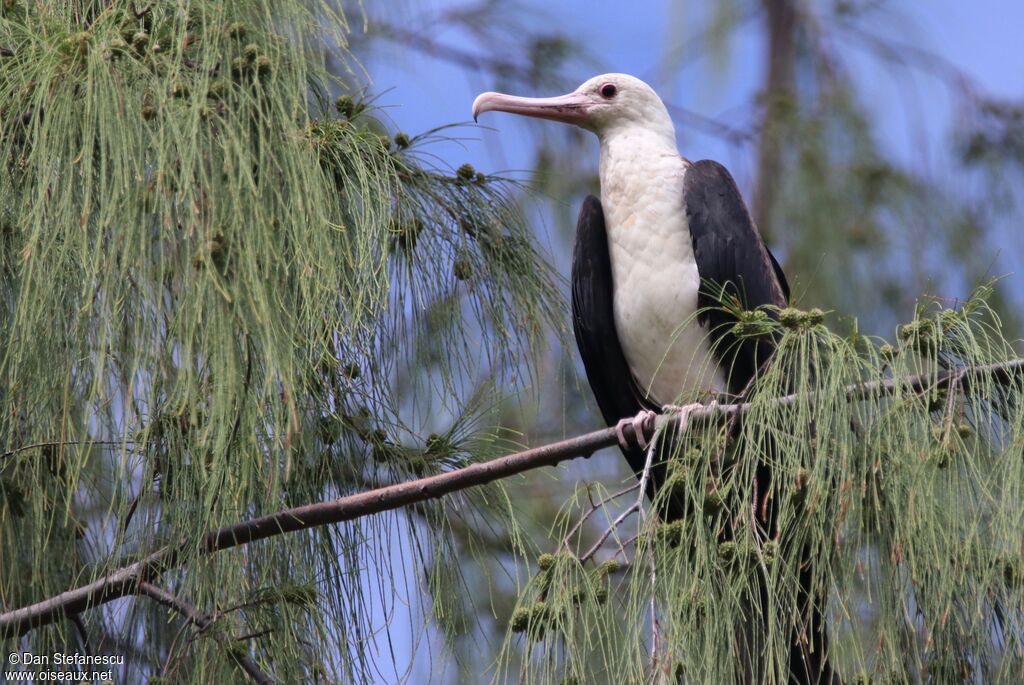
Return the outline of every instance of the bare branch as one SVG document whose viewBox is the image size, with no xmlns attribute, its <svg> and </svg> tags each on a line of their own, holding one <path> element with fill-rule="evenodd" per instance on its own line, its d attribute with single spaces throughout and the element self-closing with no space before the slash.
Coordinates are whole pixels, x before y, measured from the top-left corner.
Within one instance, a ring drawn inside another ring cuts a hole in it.
<svg viewBox="0 0 1024 685">
<path fill-rule="evenodd" d="M 591 505 L 587 512 L 580 517 L 579 519 L 563 538 L 562 547 L 568 549 L 572 538 L 577 534 L 589 518 L 595 513 L 600 510 L 607 504 L 622 496 L 639 489 L 640 483 L 638 482 L 633 485 L 627 487 L 615 493 L 608 495 L 597 502 L 591 501 Z"/>
<path fill-rule="evenodd" d="M 201 554 L 207 554 L 282 534 L 355 519 L 441 496 L 470 487 L 495 481 L 536 468 L 555 465 L 563 461 L 591 455 L 596 450 L 617 444 L 615 429 L 608 428 L 549 445 L 519 452 L 487 462 L 475 464 L 450 472 L 397 484 L 329 501 L 305 505 L 232 525 L 207 534 L 199 545 Z M 181 559 L 194 543 L 162 548 L 135 563 L 117 570 L 90 583 L 29 606 L 0 614 L 0 636 L 9 637 L 22 634 L 34 628 L 50 624 L 70 613 L 76 613 L 137 592 L 138 582 L 157 578 L 162 572 L 180 565 Z"/>
<path fill-rule="evenodd" d="M 431 499 L 474 486 L 492 482 L 533 469 L 591 455 L 594 451 L 618 444 L 616 429 L 612 427 L 441 474 L 375 489 L 326 502 L 313 503 L 242 522 L 208 533 L 199 543 L 199 553 L 204 555 L 282 534 L 355 519 Z M 16 636 L 59 619 L 137 592 L 141 582 L 151 581 L 165 571 L 178 566 L 196 543 L 186 544 L 162 548 L 135 563 L 117 570 L 91 583 L 28 606 L 0 614 L 0 639 Z M 855 401 L 889 395 L 902 388 L 919 393 L 956 384 L 966 392 L 979 379 L 989 377 L 1004 385 L 1024 375 L 1024 358 L 1001 363 L 853 384 L 845 389 L 846 400 Z M 701 408 L 686 407 L 685 415 L 689 423 L 722 417 L 731 418 L 749 413 L 753 404 L 719 404 L 714 402 Z M 671 412 L 657 417 L 654 428 L 642 421 L 645 441 L 652 439 L 656 429 L 678 423 L 677 415 Z M 783 406 L 794 404 L 800 395 L 792 394 L 773 399 L 773 403 Z"/>
<path fill-rule="evenodd" d="M 198 610 L 190 604 L 155 585 L 147 581 L 143 581 L 138 584 L 138 591 L 162 605 L 172 609 L 184 617 L 201 632 L 207 630 L 212 623 L 212 619 Z M 229 653 L 231 660 L 259 685 L 275 685 L 275 681 L 261 670 L 249 654 L 242 650 L 233 649 Z"/>
<path fill-rule="evenodd" d="M 598 539 L 579 559 L 581 564 L 591 559 L 603 545 L 608 538 L 622 523 L 626 518 L 632 514 L 642 510 L 641 499 L 636 502 L 620 514 L 606 529 Z"/>
<path fill-rule="evenodd" d="M 19 453 L 37 448 L 73 446 L 111 446 L 118 447 L 137 444 L 133 440 L 123 441 L 81 440 L 50 440 L 24 445 L 10 449 L 0 454 L 0 460 L 5 460 Z"/>
<path fill-rule="evenodd" d="M 405 48 L 411 48 L 430 56 L 472 70 L 484 70 L 512 75 L 523 82 L 532 82 L 533 76 L 528 67 L 515 62 L 478 54 L 456 47 L 438 42 L 423 34 L 388 23 L 374 23 L 373 28 L 376 35 L 398 44 Z"/>
</svg>

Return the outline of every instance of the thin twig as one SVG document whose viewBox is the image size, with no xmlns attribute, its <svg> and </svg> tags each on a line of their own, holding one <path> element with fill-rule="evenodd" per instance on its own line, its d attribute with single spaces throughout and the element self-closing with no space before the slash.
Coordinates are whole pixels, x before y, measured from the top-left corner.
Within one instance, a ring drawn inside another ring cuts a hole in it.
<svg viewBox="0 0 1024 685">
<path fill-rule="evenodd" d="M 640 483 L 638 482 L 633 485 L 605 497 L 595 503 L 591 501 L 591 507 L 575 524 L 567 533 L 562 542 L 562 547 L 567 548 L 572 538 L 581 528 L 591 516 L 607 504 L 622 496 L 640 488 Z"/>
<path fill-rule="evenodd" d="M 652 546 L 648 545 L 646 550 L 650 569 L 651 590 L 650 603 L 651 635 L 651 657 L 652 677 L 657 672 L 660 649 L 660 627 L 658 619 L 656 599 L 657 569 Z M 648 453 L 641 480 L 641 493 L 636 505 L 640 512 L 641 522 L 646 522 L 647 512 L 643 505 L 643 498 L 649 476 L 654 454 L 658 448 L 657 439 L 648 449 Z M 680 418 L 681 428 L 685 432 L 689 420 L 690 408 L 683 408 Z M 711 408 L 715 406 L 717 402 L 712 402 Z"/>
<path fill-rule="evenodd" d="M 640 538 L 641 534 L 637 533 L 624 540 L 620 543 L 619 547 L 612 556 L 611 558 L 616 558 L 622 555 L 624 560 L 622 563 L 621 568 L 627 568 L 630 564 L 629 560 L 625 558 L 625 549 L 631 545 L 635 545 Z"/>
<path fill-rule="evenodd" d="M 642 511 L 641 501 L 637 501 L 627 509 L 620 514 L 605 530 L 596 542 L 588 549 L 586 553 L 579 558 L 580 563 L 582 564 L 591 559 L 601 547 L 608 538 L 628 516 L 638 511 Z"/>
<path fill-rule="evenodd" d="M 514 62 L 471 52 L 458 47 L 438 42 L 427 36 L 389 23 L 374 23 L 373 28 L 376 36 L 418 51 L 435 58 L 472 70 L 482 70 L 511 75 L 520 80 L 528 83 L 534 81 L 534 75 L 527 66 Z"/>
<path fill-rule="evenodd" d="M 585 563 L 594 556 L 608 538 L 628 516 L 636 512 L 640 512 L 641 520 L 646 520 L 646 511 L 643 506 L 643 502 L 654 456 L 658 448 L 657 443 L 653 443 L 648 446 L 645 464 L 638 484 L 639 494 L 637 501 L 623 512 L 610 524 L 599 538 L 580 559 L 581 564 Z M 647 441 L 646 435 L 643 442 Z M 639 431 L 643 428 L 635 428 Z"/>
<path fill-rule="evenodd" d="M 640 493 L 637 501 L 634 507 L 640 511 L 642 521 L 646 519 L 646 512 L 642 505 L 644 496 L 647 489 L 647 484 L 650 478 L 650 472 L 653 461 L 654 455 L 658 447 L 656 443 L 653 443 L 648 446 L 645 463 L 640 480 Z"/>
<path fill-rule="evenodd" d="M 236 641 L 245 641 L 259 638 L 271 634 L 275 630 L 271 628 L 266 628 L 258 631 L 253 632 L 242 635 L 235 638 Z"/>
<path fill-rule="evenodd" d="M 114 446 L 133 445 L 137 444 L 133 440 L 124 441 L 120 440 L 116 441 L 90 440 L 51 440 L 47 441 L 38 442 L 13 448 L 0 454 L 0 460 L 4 460 L 18 453 L 37 448 L 50 447 L 62 448 L 66 446 Z"/>
<path fill-rule="evenodd" d="M 207 630 L 212 623 L 212 619 L 208 615 L 204 614 L 187 602 L 175 596 L 163 589 L 147 581 L 143 581 L 138 584 L 138 589 L 140 593 L 149 597 L 160 604 L 172 609 L 181 615 L 200 632 Z M 229 653 L 231 660 L 259 685 L 275 685 L 274 679 L 264 673 L 248 653 L 232 649 Z"/>
</svg>

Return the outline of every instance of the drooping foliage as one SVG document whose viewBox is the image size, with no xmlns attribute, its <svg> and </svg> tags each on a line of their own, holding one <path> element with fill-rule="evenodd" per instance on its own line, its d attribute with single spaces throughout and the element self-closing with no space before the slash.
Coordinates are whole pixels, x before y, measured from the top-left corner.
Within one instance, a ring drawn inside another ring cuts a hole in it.
<svg viewBox="0 0 1024 685">
<path fill-rule="evenodd" d="M 610 495 L 587 488 L 565 506 L 552 551 L 541 558 L 510 625 L 500 673 L 517 682 L 735 682 L 751 671 L 759 682 L 789 682 L 790 640 L 800 634 L 849 683 L 1013 683 L 1024 667 L 1024 590 L 1022 564 L 1024 405 L 1021 367 L 995 372 L 986 366 L 1014 358 L 995 313 L 986 306 L 987 287 L 960 308 L 923 307 L 913 322 L 899 328 L 896 345 L 858 335 L 838 336 L 824 327 L 821 311 L 781 310 L 778 321 L 763 312 L 746 313 L 735 331 L 747 337 L 780 333 L 777 355 L 748 399 L 744 415 L 690 423 L 668 458 L 668 479 L 657 500 L 672 499 L 682 518 L 661 522 L 636 488 Z M 579 519 L 595 515 L 606 520 L 609 545 L 580 533 Z M 808 596 L 823 610 L 828 629 L 827 651 L 813 625 Z M 756 489 L 766 466 L 771 474 L 768 496 Z"/>
<path fill-rule="evenodd" d="M 180 0 L 154 3 L 76 1 L 45 3 L 17 0 L 0 9 L 0 340 L 0 607 L 11 610 L 81 585 L 142 554 L 248 517 L 457 466 L 492 453 L 498 443 L 483 416 L 504 390 L 529 383 L 528 360 L 541 332 L 562 328 L 552 275 L 506 196 L 510 186 L 467 169 L 443 170 L 424 164 L 419 137 L 388 133 L 357 95 L 330 99 L 346 85 L 329 77 L 324 63 L 345 63 L 346 17 L 327 3 Z M 508 507 L 498 487 L 430 506 L 262 543 L 202 560 L 192 556 L 155 582 L 214 620 L 198 639 L 175 639 L 182 622 L 165 608 L 141 597 L 112 605 L 28 634 L 20 645 L 36 653 L 96 649 L 127 655 L 126 683 L 154 675 L 176 682 L 228 682 L 240 676 L 234 655 L 246 653 L 282 682 L 310 682 L 323 675 L 361 682 L 376 668 L 369 646 L 397 609 L 393 588 L 417 568 L 450 568 L 454 554 L 445 528 L 483 509 L 498 528 Z M 445 626 L 458 614 L 459 593 L 437 581 L 438 597 L 406 609 L 412 616 L 427 608 Z"/>
</svg>

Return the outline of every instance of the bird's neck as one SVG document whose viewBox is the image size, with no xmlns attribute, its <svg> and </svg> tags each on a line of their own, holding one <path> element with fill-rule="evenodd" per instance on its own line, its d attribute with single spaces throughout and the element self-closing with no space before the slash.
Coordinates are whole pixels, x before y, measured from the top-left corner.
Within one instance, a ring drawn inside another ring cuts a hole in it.
<svg viewBox="0 0 1024 685">
<path fill-rule="evenodd" d="M 686 162 L 679 155 L 671 125 L 668 129 L 634 126 L 616 130 L 601 136 L 600 174 L 601 196 L 610 232 L 631 224 L 634 213 L 641 212 L 652 202 L 671 205 L 682 199 L 681 184 Z"/>
<path fill-rule="evenodd" d="M 637 382 L 658 403 L 672 402 L 680 393 L 692 395 L 697 390 L 722 386 L 714 365 L 708 362 L 710 352 L 702 328 L 692 324 L 697 307 L 700 279 L 687 222 L 683 190 L 688 163 L 678 154 L 673 136 L 638 128 L 601 139 L 601 199 L 606 221 L 609 254 L 612 270 L 615 326 L 625 358 Z"/>
<path fill-rule="evenodd" d="M 677 154 L 675 130 L 670 121 L 660 123 L 642 124 L 631 122 L 626 122 L 598 133 L 601 149 L 602 159 L 608 155 L 620 154 L 624 151 L 641 145 L 648 153 L 664 153 Z"/>
</svg>

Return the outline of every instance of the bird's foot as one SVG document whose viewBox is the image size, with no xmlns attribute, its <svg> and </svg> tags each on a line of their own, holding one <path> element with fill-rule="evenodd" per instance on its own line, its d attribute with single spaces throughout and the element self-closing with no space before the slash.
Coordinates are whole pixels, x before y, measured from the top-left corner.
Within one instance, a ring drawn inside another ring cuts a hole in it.
<svg viewBox="0 0 1024 685">
<path fill-rule="evenodd" d="M 647 435 L 654 431 L 654 422 L 657 412 L 650 410 L 645 410 L 632 417 L 622 419 L 616 425 L 614 430 L 621 448 L 625 451 L 632 451 L 636 449 L 646 450 L 648 446 Z"/>
<path fill-rule="evenodd" d="M 706 411 L 711 412 L 715 411 L 718 405 L 717 400 L 713 400 L 708 404 L 694 403 L 682 406 L 672 405 L 666 405 L 662 408 L 664 413 L 674 413 L 678 414 L 679 430 L 682 433 L 686 431 L 692 414 L 699 411 L 702 412 Z"/>
</svg>

